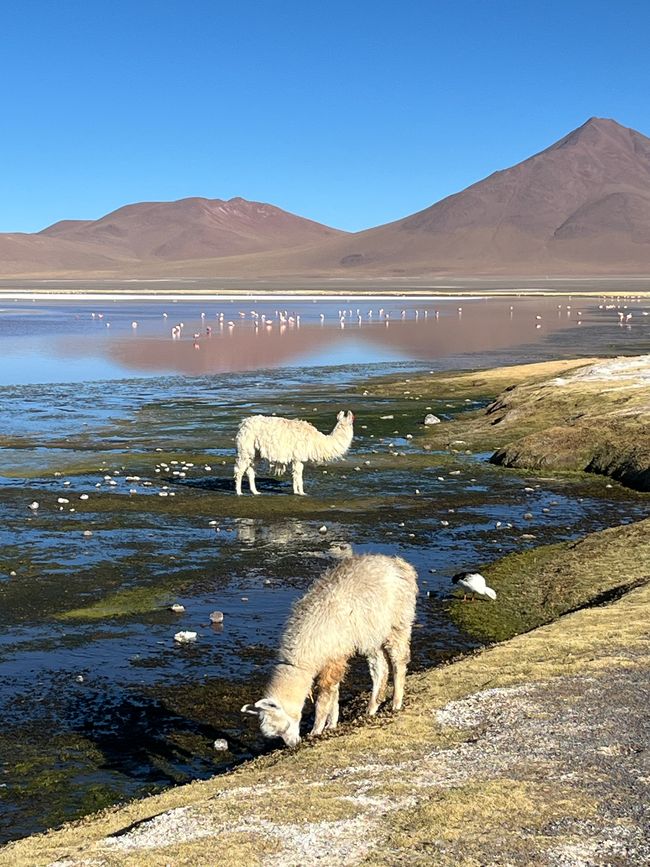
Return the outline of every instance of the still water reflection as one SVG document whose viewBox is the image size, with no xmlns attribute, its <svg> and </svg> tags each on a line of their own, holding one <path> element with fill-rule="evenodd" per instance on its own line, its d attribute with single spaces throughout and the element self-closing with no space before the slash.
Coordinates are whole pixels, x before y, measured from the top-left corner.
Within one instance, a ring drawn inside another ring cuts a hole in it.
<svg viewBox="0 0 650 867">
<path fill-rule="evenodd" d="M 555 335 L 575 329 L 603 328 L 602 339 L 607 339 L 606 330 L 618 330 L 618 317 L 589 300 L 578 301 L 559 296 L 551 298 L 488 297 L 439 299 L 434 302 L 396 300 L 354 301 L 266 302 L 241 301 L 174 303 L 164 300 L 141 302 L 72 302 L 36 303 L 4 301 L 0 304 L 0 384 L 82 381 L 176 373 L 193 375 L 292 366 L 310 366 L 420 360 L 525 347 L 539 347 Z"/>
</svg>

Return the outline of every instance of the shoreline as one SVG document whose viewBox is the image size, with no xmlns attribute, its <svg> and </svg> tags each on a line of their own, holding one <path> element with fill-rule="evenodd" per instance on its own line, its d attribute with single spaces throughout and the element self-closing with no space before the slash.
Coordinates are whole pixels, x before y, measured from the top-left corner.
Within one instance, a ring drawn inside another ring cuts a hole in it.
<svg viewBox="0 0 650 867">
<path fill-rule="evenodd" d="M 482 292 L 450 288 L 443 290 L 433 290 L 375 291 L 353 290 L 348 292 L 315 290 L 311 292 L 305 290 L 264 292 L 247 290 L 203 291 L 184 292 L 179 290 L 143 292 L 117 291 L 110 290 L 80 291 L 71 290 L 15 291 L 0 288 L 0 303 L 15 301 L 66 302 L 86 302 L 99 301 L 122 302 L 139 302 L 143 301 L 181 303 L 200 301 L 223 302 L 245 301 L 258 302 L 295 301 L 329 302 L 342 301 L 349 303 L 360 301 L 400 301 L 404 302 L 471 301 L 510 298 L 565 298 L 622 299 L 650 297 L 650 291 L 640 291 L 632 294 L 613 290 L 555 291 L 529 289 L 525 290 L 489 290 Z"/>
</svg>

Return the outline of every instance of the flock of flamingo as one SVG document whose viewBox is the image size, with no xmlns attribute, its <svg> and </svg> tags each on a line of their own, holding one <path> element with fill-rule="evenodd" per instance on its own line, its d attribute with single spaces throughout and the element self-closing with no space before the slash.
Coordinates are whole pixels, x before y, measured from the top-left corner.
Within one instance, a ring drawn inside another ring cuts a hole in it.
<svg viewBox="0 0 650 867">
<path fill-rule="evenodd" d="M 239 321 L 251 322 L 256 333 L 262 330 L 271 331 L 276 327 L 282 335 L 287 328 L 299 328 L 301 324 L 301 314 L 277 308 L 272 316 L 253 310 L 247 311 L 238 311 Z M 335 315 L 340 328 L 344 329 L 348 325 L 355 324 L 360 327 L 364 323 L 383 323 L 387 328 L 391 321 L 391 314 L 383 307 L 376 309 L 368 309 L 365 314 L 358 308 L 339 308 Z M 642 296 L 617 296 L 614 303 L 603 298 L 597 309 L 608 311 L 613 310 L 617 314 L 619 325 L 630 327 L 633 319 L 633 313 L 628 309 L 630 304 L 642 303 Z M 425 321 L 431 317 L 437 321 L 440 317 L 440 310 L 416 309 L 410 311 L 403 307 L 400 312 L 400 322 L 409 319 L 417 322 L 421 319 Z M 216 312 L 215 317 L 217 330 L 222 334 L 226 329 L 231 334 L 236 326 L 236 320 L 226 318 L 224 312 Z M 213 333 L 213 326 L 206 324 L 207 314 L 201 311 L 200 315 L 202 330 L 191 332 L 196 349 L 201 336 L 210 337 Z M 170 335 L 173 340 L 180 340 L 185 333 L 185 322 L 179 321 L 170 328 Z M 564 310 L 567 316 L 572 316 L 572 304 L 557 304 L 558 316 Z M 537 330 L 542 327 L 542 314 L 536 313 L 534 319 Z M 576 325 L 582 325 L 583 311 L 578 309 L 576 317 Z M 326 313 L 321 311 L 317 315 L 321 325 L 325 324 L 327 317 Z M 91 312 L 92 319 L 104 320 L 104 313 Z M 462 317 L 464 307 L 458 306 L 455 311 L 458 318 Z M 139 326 L 139 322 L 133 319 L 131 326 L 135 332 Z M 509 305 L 509 316 L 514 317 L 515 306 Z M 167 320 L 170 315 L 166 312 L 162 312 L 162 319 Z M 641 316 L 649 316 L 648 311 L 642 311 Z M 108 329 L 112 324 L 106 320 L 105 324 Z"/>
</svg>

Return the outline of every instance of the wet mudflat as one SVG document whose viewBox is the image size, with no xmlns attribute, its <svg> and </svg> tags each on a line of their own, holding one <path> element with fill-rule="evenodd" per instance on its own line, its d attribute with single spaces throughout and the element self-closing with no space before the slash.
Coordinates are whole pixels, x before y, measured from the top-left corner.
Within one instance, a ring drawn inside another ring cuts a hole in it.
<svg viewBox="0 0 650 867">
<path fill-rule="evenodd" d="M 352 551 L 403 555 L 419 569 L 421 588 L 413 647 L 413 667 L 425 667 L 478 645 L 478 639 L 462 631 L 450 616 L 451 574 L 510 553 L 647 515 L 647 498 L 600 479 L 536 475 L 492 467 L 482 454 L 426 450 L 425 411 L 449 419 L 481 405 L 472 399 L 417 401 L 414 395 L 381 398 L 363 394 L 370 376 L 390 371 L 394 366 L 285 369 L 281 374 L 266 372 L 4 388 L 0 486 L 0 704 L 4 724 L 0 739 L 0 838 L 16 838 L 111 803 L 213 773 L 263 748 L 254 729 L 238 712 L 243 702 L 256 698 L 270 665 L 288 607 L 317 573 Z M 330 429 L 338 408 L 355 410 L 355 442 L 345 461 L 305 470 L 306 498 L 292 497 L 290 483 L 260 474 L 261 497 L 234 497 L 232 478 L 233 435 L 240 418 L 255 411 L 304 417 L 323 430 Z M 180 647 L 172 638 L 178 630 L 197 630 L 197 643 Z M 366 682 L 360 667 L 344 691 L 348 696 Z M 209 613 L 223 610 L 224 625 L 210 626 Z M 214 752 L 214 739 L 226 738 L 229 751 Z M 560 354 L 549 340 L 538 352 Z M 169 611 L 172 602 L 186 606 L 182 614 Z M 348 702 L 348 716 L 360 708 Z"/>
</svg>

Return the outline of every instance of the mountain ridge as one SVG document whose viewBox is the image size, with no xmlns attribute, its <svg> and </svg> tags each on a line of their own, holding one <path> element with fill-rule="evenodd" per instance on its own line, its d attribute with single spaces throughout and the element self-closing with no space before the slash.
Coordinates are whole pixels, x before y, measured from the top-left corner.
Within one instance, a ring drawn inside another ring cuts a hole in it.
<svg viewBox="0 0 650 867">
<path fill-rule="evenodd" d="M 352 234 L 334 229 L 266 204 L 237 197 L 225 200 L 189 197 L 171 202 L 142 202 L 125 205 L 96 220 L 61 220 L 33 235 L 0 234 L 0 268 L 20 273 L 27 268 L 86 270 L 93 268 L 136 276 L 153 275 L 255 277 L 333 277 L 508 273 L 635 273 L 650 270 L 650 138 L 611 119 L 593 117 L 557 141 L 509 168 L 501 169 L 422 210 L 385 224 Z"/>
</svg>

